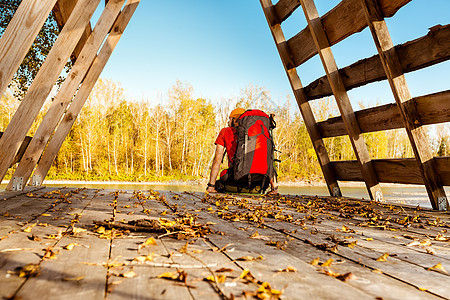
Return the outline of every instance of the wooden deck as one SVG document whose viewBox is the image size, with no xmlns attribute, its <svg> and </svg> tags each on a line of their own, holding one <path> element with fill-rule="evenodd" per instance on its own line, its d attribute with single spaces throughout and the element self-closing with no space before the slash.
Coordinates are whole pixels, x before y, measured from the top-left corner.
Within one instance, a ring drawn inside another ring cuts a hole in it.
<svg viewBox="0 0 450 300">
<path fill-rule="evenodd" d="M 274 198 L 264 198 L 241 196 L 144 191 L 122 191 L 64 188 L 42 188 L 21 192 L 0 192 L 0 297 L 11 299 L 254 299 L 392 299 L 450 299 L 450 293 L 450 214 L 360 201 L 354 199 L 284 195 Z M 115 229 L 100 225 L 114 222 Z"/>
</svg>

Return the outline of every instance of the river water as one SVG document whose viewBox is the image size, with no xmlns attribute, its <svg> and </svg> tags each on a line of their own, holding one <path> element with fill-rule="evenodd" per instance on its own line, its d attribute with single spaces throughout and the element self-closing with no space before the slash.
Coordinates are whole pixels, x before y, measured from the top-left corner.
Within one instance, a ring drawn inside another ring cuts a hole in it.
<svg viewBox="0 0 450 300">
<path fill-rule="evenodd" d="M 98 188 L 124 190 L 149 190 L 147 189 L 181 192 L 185 191 L 196 192 L 201 192 L 205 191 L 204 185 L 183 183 L 171 184 L 165 184 L 117 183 L 75 183 L 53 184 L 46 184 L 46 186 L 53 187 L 62 187 L 66 186 L 75 187 Z M 432 208 L 424 187 L 420 186 L 393 185 L 382 186 L 382 189 L 386 203 L 405 204 Z M 280 185 L 279 190 L 281 194 L 320 196 L 329 196 L 328 189 L 324 186 L 306 186 Z M 362 198 L 369 199 L 365 186 L 352 186 L 345 184 L 340 187 L 344 196 L 349 197 Z M 5 190 L 6 184 L 0 184 L 0 191 Z M 446 194 L 450 196 L 450 187 L 445 187 Z"/>
</svg>

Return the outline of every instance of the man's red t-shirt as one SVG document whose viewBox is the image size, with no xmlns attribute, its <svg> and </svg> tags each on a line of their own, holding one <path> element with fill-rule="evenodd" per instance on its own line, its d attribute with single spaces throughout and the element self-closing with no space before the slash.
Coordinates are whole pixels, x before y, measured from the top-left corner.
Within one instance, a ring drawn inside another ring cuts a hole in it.
<svg viewBox="0 0 450 300">
<path fill-rule="evenodd" d="M 224 147 L 225 147 L 227 153 L 228 159 L 228 164 L 230 168 L 232 161 L 232 160 L 236 151 L 237 144 L 236 137 L 236 129 L 232 127 L 225 127 L 220 131 L 218 136 L 215 142 L 216 145 L 220 145 Z"/>
</svg>

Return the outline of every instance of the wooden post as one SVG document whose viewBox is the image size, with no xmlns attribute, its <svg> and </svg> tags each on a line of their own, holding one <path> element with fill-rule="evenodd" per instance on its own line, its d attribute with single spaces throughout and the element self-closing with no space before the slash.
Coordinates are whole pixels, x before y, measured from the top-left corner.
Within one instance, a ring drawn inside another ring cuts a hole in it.
<svg viewBox="0 0 450 300">
<path fill-rule="evenodd" d="M 55 4 L 57 0 L 23 0 L 3 34 L 0 40 L 0 98 L 3 95 L 8 85 L 12 79 L 33 43 L 38 33 L 45 22 L 52 8 Z"/>
<path fill-rule="evenodd" d="M 101 0 L 79 0 L 71 16 L 61 32 L 46 59 L 37 74 L 25 97 L 18 108 L 0 140 L 0 181 L 4 177 L 20 146 L 32 124 L 49 94 L 53 86 L 76 45 L 100 1 Z M 21 186 L 19 182 L 17 186 Z"/>
<path fill-rule="evenodd" d="M 377 0 L 360 0 L 361 3 L 384 69 L 396 102 L 399 109 L 413 150 L 429 196 L 433 209 L 448 210 L 449 208 L 448 202 L 439 173 L 437 171 L 426 133 L 422 126 L 420 115 L 415 106 L 413 101 L 403 73 L 402 67 L 396 52 L 381 10 Z"/>
<path fill-rule="evenodd" d="M 75 63 L 54 100 L 37 130 L 22 159 L 6 189 L 10 191 L 13 187 L 13 182 L 19 180 L 23 182 L 27 182 L 43 151 L 51 135 L 55 129 L 72 98 L 89 69 L 98 51 L 120 12 L 125 0 L 115 0 L 108 3 L 98 21 L 92 33 L 88 38 Z M 38 183 L 38 179 L 32 181 Z"/>
<path fill-rule="evenodd" d="M 41 158 L 34 174 L 43 181 L 49 170 L 59 150 L 83 106 L 102 71 L 124 31 L 137 7 L 140 1 L 141 0 L 128 0 L 128 1 L 115 23 L 111 32 L 89 70 L 84 80 L 82 85 L 72 103 L 69 107 L 64 117 L 54 134 Z"/>
<path fill-rule="evenodd" d="M 329 192 L 331 196 L 339 197 L 342 196 L 340 189 L 330 162 L 326 148 L 319 132 L 317 124 L 310 106 L 308 102 L 300 79 L 291 59 L 290 49 L 288 49 L 284 35 L 278 20 L 271 0 L 260 0 L 264 12 L 270 29 L 275 42 L 293 91 L 307 129 L 320 164 Z"/>
<path fill-rule="evenodd" d="M 307 20 L 310 31 L 327 76 L 345 125 L 356 156 L 359 163 L 368 192 L 371 199 L 382 200 L 383 196 L 376 173 L 354 112 L 334 58 L 332 53 L 330 44 L 325 34 L 321 20 L 318 14 L 313 0 L 300 0 L 303 11 Z"/>
</svg>

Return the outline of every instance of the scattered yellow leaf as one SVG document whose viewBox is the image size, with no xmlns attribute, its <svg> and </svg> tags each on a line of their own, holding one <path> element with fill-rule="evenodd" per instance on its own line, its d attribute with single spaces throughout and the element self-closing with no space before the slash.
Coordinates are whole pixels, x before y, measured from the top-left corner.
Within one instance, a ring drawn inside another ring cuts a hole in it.
<svg viewBox="0 0 450 300">
<path fill-rule="evenodd" d="M 331 259 L 329 259 L 320 266 L 326 267 L 330 266 L 334 260 L 330 258 Z"/>
<path fill-rule="evenodd" d="M 264 258 L 261 255 L 257 257 L 248 256 L 244 256 L 236 259 L 238 261 L 248 261 L 261 260 Z"/>
<path fill-rule="evenodd" d="M 366 238 L 366 241 L 373 241 L 373 238 Z"/>
<path fill-rule="evenodd" d="M 22 230 L 25 232 L 30 233 L 32 228 L 35 226 L 36 226 L 37 223 L 27 226 L 25 229 Z"/>
<path fill-rule="evenodd" d="M 83 277 L 85 276 L 78 276 L 80 277 L 68 278 L 64 278 L 61 280 L 66 281 L 79 281 L 85 278 Z"/>
<path fill-rule="evenodd" d="M 222 274 L 220 275 L 215 276 L 211 275 L 206 277 L 205 280 L 208 281 L 220 283 L 224 283 L 226 279 L 226 275 Z"/>
<path fill-rule="evenodd" d="M 315 266 L 319 264 L 320 258 L 318 257 L 316 258 L 309 263 L 311 265 Z"/>
<path fill-rule="evenodd" d="M 128 278 L 132 278 L 137 276 L 137 275 L 133 270 L 129 270 L 131 271 L 128 271 L 122 274 L 120 274 L 121 277 Z"/>
<path fill-rule="evenodd" d="M 296 273 L 297 271 L 298 270 L 294 267 L 290 265 L 289 265 L 284 269 L 279 269 L 279 272 L 292 272 Z"/>
<path fill-rule="evenodd" d="M 186 253 L 187 251 L 187 247 L 188 249 L 189 242 L 188 242 L 177 251 L 181 253 Z"/>
<path fill-rule="evenodd" d="M 376 259 L 376 261 L 382 262 L 387 261 L 388 256 L 389 258 L 389 253 L 384 253 L 383 255 Z"/>
<path fill-rule="evenodd" d="M 19 277 L 35 277 L 39 275 L 40 273 L 40 268 L 39 264 L 28 264 L 23 267 L 22 267 L 18 273 L 19 275 Z"/>
<path fill-rule="evenodd" d="M 75 246 L 79 245 L 76 243 L 71 243 L 63 247 L 63 249 L 71 251 L 69 250 L 72 250 Z"/>
<path fill-rule="evenodd" d="M 144 242 L 145 243 L 140 244 L 138 250 L 140 250 L 145 247 L 149 245 L 157 245 L 157 244 L 154 238 L 152 237 L 148 239 Z"/>
<path fill-rule="evenodd" d="M 271 288 L 268 282 L 263 282 L 257 291 L 256 297 L 259 299 L 263 299 L 263 300 L 267 299 L 274 300 L 279 299 L 283 292 L 278 290 L 274 289 Z"/>
<path fill-rule="evenodd" d="M 445 273 L 447 274 L 448 273 L 444 268 L 441 263 L 439 263 L 434 266 L 427 269 L 427 270 L 431 270 Z"/>
</svg>

